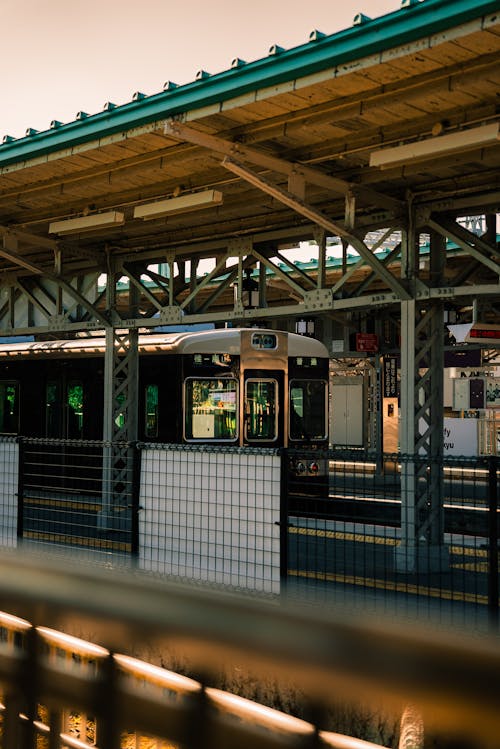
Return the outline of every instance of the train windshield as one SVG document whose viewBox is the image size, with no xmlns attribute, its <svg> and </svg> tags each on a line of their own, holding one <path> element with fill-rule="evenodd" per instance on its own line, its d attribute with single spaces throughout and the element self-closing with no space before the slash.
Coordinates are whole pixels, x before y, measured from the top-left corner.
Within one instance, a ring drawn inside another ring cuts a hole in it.
<svg viewBox="0 0 500 749">
<path fill-rule="evenodd" d="M 290 385 L 290 440 L 316 440 L 327 439 L 327 381 L 315 380 L 291 380 Z"/>
<path fill-rule="evenodd" d="M 7 434 L 16 434 L 19 430 L 19 387 L 18 383 L 10 382 L 0 382 L 0 433 Z"/>
<path fill-rule="evenodd" d="M 275 441 L 278 435 L 277 412 L 278 382 L 274 379 L 248 379 L 245 384 L 245 439 L 250 442 Z"/>
<path fill-rule="evenodd" d="M 235 441 L 238 435 L 237 428 L 237 380 L 228 378 L 186 378 L 184 395 L 185 405 L 185 440 L 200 440 Z"/>
</svg>

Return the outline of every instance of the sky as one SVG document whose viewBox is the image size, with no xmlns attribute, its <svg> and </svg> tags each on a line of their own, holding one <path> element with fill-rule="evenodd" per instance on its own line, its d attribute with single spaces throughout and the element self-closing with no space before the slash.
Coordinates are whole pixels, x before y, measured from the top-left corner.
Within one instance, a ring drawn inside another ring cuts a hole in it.
<svg viewBox="0 0 500 749">
<path fill-rule="evenodd" d="M 47 130 L 52 120 L 71 123 L 79 110 L 92 114 L 102 111 L 104 104 L 109 101 L 118 105 L 131 101 L 134 92 L 140 91 L 148 95 L 160 92 L 168 79 L 181 85 L 193 81 L 198 70 L 216 73 L 229 68 L 233 58 L 238 57 L 249 62 L 266 56 L 273 43 L 288 49 L 306 43 L 313 28 L 329 35 L 349 27 L 357 13 L 361 13 L 374 18 L 399 9 L 399 0 L 207 0 L 15 0 L 0 0 L 2 24 L 2 41 L 0 45 L 0 142 L 4 135 L 23 137 L 27 129 Z"/>
</svg>

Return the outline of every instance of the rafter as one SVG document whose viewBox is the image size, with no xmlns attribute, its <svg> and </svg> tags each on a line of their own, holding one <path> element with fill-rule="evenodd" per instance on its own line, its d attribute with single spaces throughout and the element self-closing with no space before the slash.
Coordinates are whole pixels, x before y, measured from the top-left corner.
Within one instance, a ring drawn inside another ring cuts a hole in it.
<svg viewBox="0 0 500 749">
<path fill-rule="evenodd" d="M 3 257 L 18 266 L 27 270 L 36 275 L 44 275 L 45 271 L 42 267 L 25 259 L 18 253 L 7 247 L 8 242 L 5 236 L 3 238 L 3 245 L 0 249 L 0 256 Z"/>
<path fill-rule="evenodd" d="M 45 237 L 33 234 L 25 231 L 10 227 L 0 226 L 0 236 L 4 241 L 10 238 L 14 239 L 20 243 L 37 246 L 44 249 L 51 249 L 55 251 L 58 246 L 58 241 Z"/>
<path fill-rule="evenodd" d="M 399 201 L 365 186 L 361 186 L 327 174 L 314 168 L 273 156 L 253 148 L 202 132 L 183 124 L 177 120 L 170 119 L 165 124 L 165 134 L 198 145 L 225 156 L 234 157 L 239 160 L 249 162 L 257 166 L 284 174 L 291 178 L 301 178 L 310 183 L 342 195 L 355 194 L 362 200 L 371 204 L 385 207 L 397 212 L 402 210 L 403 204 Z"/>
</svg>

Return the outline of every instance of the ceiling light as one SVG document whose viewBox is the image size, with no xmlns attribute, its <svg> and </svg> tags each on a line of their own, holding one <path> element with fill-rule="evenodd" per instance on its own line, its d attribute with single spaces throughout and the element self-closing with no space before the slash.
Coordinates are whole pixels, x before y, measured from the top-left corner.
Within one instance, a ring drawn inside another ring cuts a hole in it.
<svg viewBox="0 0 500 749">
<path fill-rule="evenodd" d="M 122 225 L 125 221 L 123 213 L 115 211 L 104 212 L 60 221 L 53 222 L 49 224 L 49 234 L 54 234 L 65 235 L 97 230 Z"/>
<path fill-rule="evenodd" d="M 475 128 L 466 129 L 394 147 L 381 149 L 371 153 L 369 165 L 373 167 L 387 168 L 412 162 L 423 161 L 458 152 L 471 150 L 475 148 L 493 144 L 499 141 L 499 123 L 492 123 Z"/>
<path fill-rule="evenodd" d="M 134 218 L 141 218 L 145 220 L 149 220 L 154 219 L 174 213 L 181 213 L 221 204 L 223 201 L 223 197 L 222 193 L 216 190 L 206 190 L 201 192 L 186 194 L 178 197 L 147 204 L 136 206 L 134 210 Z"/>
</svg>

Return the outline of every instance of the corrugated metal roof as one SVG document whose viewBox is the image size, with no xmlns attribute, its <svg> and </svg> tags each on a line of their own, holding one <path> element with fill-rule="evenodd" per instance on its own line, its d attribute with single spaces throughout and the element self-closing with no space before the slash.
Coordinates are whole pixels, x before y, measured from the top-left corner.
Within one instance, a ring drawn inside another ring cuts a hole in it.
<svg viewBox="0 0 500 749">
<path fill-rule="evenodd" d="M 398 10 L 375 19 L 369 19 L 361 13 L 356 16 L 353 27 L 327 36 L 313 30 L 307 43 L 288 50 L 272 45 L 267 57 L 246 64 L 237 57 L 230 69 L 214 75 L 200 71 L 196 80 L 183 86 L 167 85 L 164 91 L 148 96 L 137 93 L 131 102 L 118 106 L 108 103 L 102 112 L 91 115 L 80 112 L 73 122 L 63 124 L 57 121 L 52 122 L 51 129 L 40 132 L 28 128 L 26 137 L 15 139 L 7 135 L 0 147 L 0 167 L 104 137 L 184 112 L 236 97 L 249 92 L 299 78 L 404 44 L 493 12 L 500 10 L 500 3 L 496 0 L 403 0 L 402 7 Z"/>
</svg>

